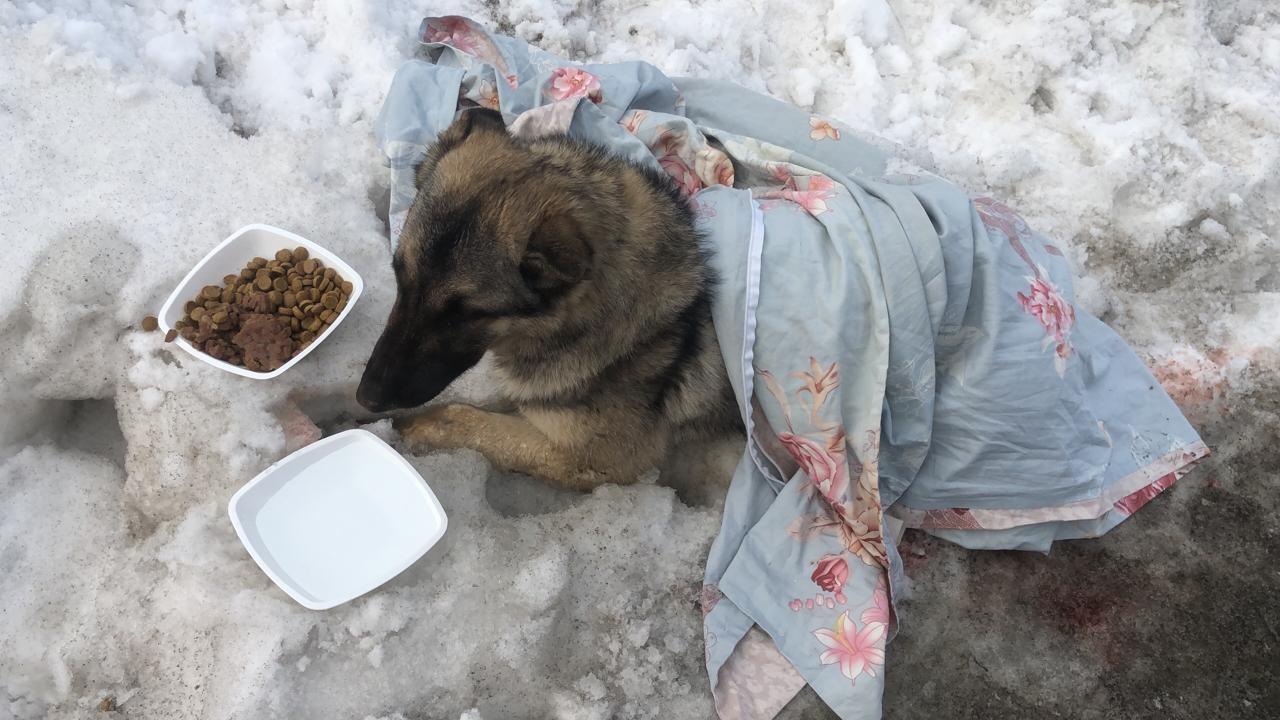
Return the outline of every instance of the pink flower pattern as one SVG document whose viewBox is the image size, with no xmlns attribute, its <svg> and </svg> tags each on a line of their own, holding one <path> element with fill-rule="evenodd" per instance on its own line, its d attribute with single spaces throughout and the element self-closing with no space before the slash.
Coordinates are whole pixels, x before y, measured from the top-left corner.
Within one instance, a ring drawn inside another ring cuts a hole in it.
<svg viewBox="0 0 1280 720">
<path fill-rule="evenodd" d="M 726 154 L 702 143 L 701 138 L 691 138 L 685 127 L 663 127 L 648 143 L 660 166 L 675 182 L 682 195 L 688 199 L 703 188 L 718 185 L 732 186 L 734 182 L 734 172 L 732 163 Z M 622 126 L 635 135 L 645 118 L 638 112 L 622 121 Z"/>
<path fill-rule="evenodd" d="M 887 567 L 887 554 L 881 532 L 881 509 L 878 488 L 878 472 L 874 459 L 878 452 L 878 431 L 868 430 L 860 450 L 868 462 L 864 464 L 849 456 L 845 432 L 842 426 L 823 417 L 823 407 L 839 387 L 839 370 L 835 362 L 824 369 L 815 358 L 810 358 L 810 371 L 790 374 L 804 382 L 794 395 L 808 413 L 806 432 L 797 431 L 786 393 L 770 372 L 758 371 L 772 397 L 779 401 L 788 429 L 777 434 L 779 442 L 808 478 L 808 484 L 820 499 L 818 513 L 802 515 L 793 522 L 788 532 L 803 541 L 815 532 L 837 536 L 844 549 L 872 567 L 880 569 Z M 850 479 L 855 472 L 859 479 L 850 494 Z"/>
<path fill-rule="evenodd" d="M 824 175 L 795 176 L 786 171 L 785 165 L 779 164 L 769 167 L 776 179 L 782 179 L 785 173 L 785 183 L 782 189 L 770 189 L 752 188 L 752 194 L 754 198 L 767 201 L 760 204 L 767 209 L 774 206 L 767 200 L 782 200 L 798 205 L 811 215 L 816 216 L 830 210 L 826 202 L 837 195 L 836 183 Z"/>
<path fill-rule="evenodd" d="M 663 170 L 674 180 L 677 187 L 683 197 L 690 198 L 703 187 L 698 177 L 690 167 L 676 154 L 661 156 L 658 161 Z"/>
<path fill-rule="evenodd" d="M 800 599 L 793 599 L 788 603 L 788 607 L 794 612 L 798 612 L 804 609 L 812 610 L 817 609 L 834 609 L 837 604 L 843 605 L 847 603 L 847 598 L 843 592 L 837 592 L 833 595 L 829 595 L 819 592 L 812 598 L 802 600 Z"/>
<path fill-rule="evenodd" d="M 495 110 L 500 110 L 500 100 L 496 86 L 493 81 L 485 79 L 480 82 L 478 87 L 474 92 L 474 99 L 480 106 Z"/>
<path fill-rule="evenodd" d="M 848 465 L 845 452 L 843 431 L 840 431 L 823 444 L 788 431 L 778 433 L 779 440 L 822 495 L 830 502 L 840 502 L 848 485 Z"/>
<path fill-rule="evenodd" d="M 732 164 L 727 155 L 711 148 L 702 148 L 694 153 L 694 166 L 695 172 L 708 186 L 717 184 L 732 187 L 734 182 L 734 172 Z"/>
<path fill-rule="evenodd" d="M 549 81 L 548 93 L 556 101 L 577 97 L 585 97 L 597 104 L 603 101 L 603 95 L 600 83 L 596 76 L 580 68 L 574 67 L 560 67 L 553 72 Z"/>
<path fill-rule="evenodd" d="M 771 177 L 785 188 L 795 188 L 795 182 L 791 174 L 787 164 L 779 162 L 771 162 L 766 166 Z"/>
<path fill-rule="evenodd" d="M 849 574 L 848 564 L 841 556 L 828 554 L 822 557 L 818 562 L 811 576 L 812 581 L 822 589 L 828 592 L 839 592 L 844 586 Z"/>
<path fill-rule="evenodd" d="M 1026 278 L 1030 284 L 1030 294 L 1017 293 L 1017 299 L 1022 309 L 1036 319 L 1046 332 L 1046 346 L 1056 344 L 1054 362 L 1055 368 L 1060 377 L 1065 375 L 1066 361 L 1073 351 L 1070 341 L 1070 334 L 1075 321 L 1074 309 L 1062 296 L 1057 287 L 1040 275 Z"/>
<path fill-rule="evenodd" d="M 888 596 L 888 589 L 883 572 L 877 579 L 877 584 L 872 596 L 873 605 L 863 611 L 861 618 L 862 622 L 867 625 L 875 623 L 889 625 L 891 618 L 891 611 Z"/>
<path fill-rule="evenodd" d="M 1033 259 L 1027 249 L 1025 243 L 1033 239 L 1033 232 L 1027 223 L 1016 211 L 992 198 L 983 196 L 973 199 L 974 206 L 980 217 L 984 226 L 989 230 L 995 230 L 1005 237 L 1015 252 L 1028 266 L 1038 278 L 1044 272 Z M 1047 252 L 1061 256 L 1061 252 L 1051 246 L 1046 246 Z"/>
<path fill-rule="evenodd" d="M 812 216 L 816 216 L 829 210 L 825 202 L 831 195 L 819 192 L 803 191 L 783 191 L 783 199 L 788 200 L 798 205 Z"/>
<path fill-rule="evenodd" d="M 806 190 L 812 192 L 833 193 L 836 189 L 836 183 L 828 177 L 824 175 L 811 175 L 807 177 Z M 791 182 L 796 183 L 795 177 Z"/>
<path fill-rule="evenodd" d="M 450 16 L 434 20 L 428 24 L 423 38 L 426 42 L 446 44 L 458 50 L 478 57 L 480 53 L 478 35 L 463 18 L 456 16 Z"/>
<path fill-rule="evenodd" d="M 508 72 L 505 59 L 497 47 L 484 32 L 476 29 L 462 16 L 447 16 L 431 19 L 424 30 L 421 40 L 427 43 L 442 43 L 491 65 L 507 82 L 512 89 L 518 86 L 518 78 Z"/>
<path fill-rule="evenodd" d="M 857 678 L 864 673 L 872 677 L 876 677 L 876 670 L 884 665 L 884 643 L 887 627 L 884 623 L 865 623 L 860 631 L 846 610 L 837 618 L 834 628 L 819 628 L 811 632 L 826 649 L 818 658 L 823 665 L 838 664 L 843 675 L 856 683 Z"/>
<path fill-rule="evenodd" d="M 811 130 L 810 135 L 811 139 L 815 141 L 819 141 L 827 139 L 839 140 L 841 136 L 840 131 L 836 128 L 828 121 L 816 116 L 811 116 L 809 122 Z"/>
<path fill-rule="evenodd" d="M 647 117 L 649 112 L 641 110 L 634 110 L 626 113 L 619 124 L 631 134 L 635 135 Z"/>
</svg>

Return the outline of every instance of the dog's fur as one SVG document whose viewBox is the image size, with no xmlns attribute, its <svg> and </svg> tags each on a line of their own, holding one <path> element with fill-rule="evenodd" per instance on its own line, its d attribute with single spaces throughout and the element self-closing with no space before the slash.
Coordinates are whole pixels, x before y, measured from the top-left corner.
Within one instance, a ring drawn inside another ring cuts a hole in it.
<svg viewBox="0 0 1280 720">
<path fill-rule="evenodd" d="M 628 483 L 660 461 L 673 444 L 740 428 L 740 421 L 713 330 L 711 308 L 714 279 L 687 206 L 666 175 L 616 159 L 599 148 L 560 137 L 521 140 L 508 135 L 498 112 L 477 109 L 464 112 L 433 146 L 415 175 L 418 189 L 393 258 L 398 294 L 386 327 L 367 364 L 357 396 L 364 406 L 379 411 L 425 404 L 491 350 L 503 394 L 519 408 L 519 414 L 500 414 L 465 405 L 436 406 L 398 423 L 406 440 L 436 448 L 468 447 L 477 450 L 502 469 L 525 473 L 557 486 L 586 490 L 606 482 Z"/>
</svg>

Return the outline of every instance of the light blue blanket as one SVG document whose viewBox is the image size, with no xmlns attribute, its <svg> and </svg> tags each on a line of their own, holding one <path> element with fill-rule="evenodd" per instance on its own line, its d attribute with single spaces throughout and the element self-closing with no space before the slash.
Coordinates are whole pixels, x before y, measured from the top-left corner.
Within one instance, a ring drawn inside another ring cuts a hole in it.
<svg viewBox="0 0 1280 720">
<path fill-rule="evenodd" d="M 886 155 L 828 120 L 726 83 L 667 77 L 645 62 L 578 66 L 456 16 L 423 20 L 421 60 L 409 61 L 397 74 L 376 127 L 393 172 L 391 207 L 393 243 L 413 195 L 412 170 L 434 138 L 467 105 L 500 109 L 514 134 L 565 132 L 666 171 L 688 197 L 711 244 L 723 284 L 713 312 L 719 341 L 749 433 L 748 447 L 731 482 L 720 534 L 711 549 L 702 596 L 708 671 L 718 712 L 722 718 L 770 718 L 807 682 L 842 718 L 880 718 L 885 644 L 897 626 L 892 594 L 903 576 L 893 530 L 912 526 L 971 548 L 1048 549 L 1053 540 L 1100 536 L 1176 480 L 1208 450 L 1147 370 L 1115 333 L 1074 306 L 1070 272 L 1062 253 L 1006 206 L 930 176 L 886 176 Z"/>
</svg>

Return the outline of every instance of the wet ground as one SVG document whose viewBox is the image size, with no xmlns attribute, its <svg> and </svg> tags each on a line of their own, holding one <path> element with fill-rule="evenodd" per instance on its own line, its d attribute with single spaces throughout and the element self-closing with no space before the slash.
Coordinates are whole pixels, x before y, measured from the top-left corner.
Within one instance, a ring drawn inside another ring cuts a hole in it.
<svg viewBox="0 0 1280 720">
<path fill-rule="evenodd" d="M 912 582 L 912 596 L 904 606 L 903 626 L 888 652 L 885 717 L 892 720 L 955 718 L 1068 718 L 1086 720 L 1109 718 L 1280 718 L 1280 525 L 1276 513 L 1280 459 L 1274 409 L 1262 403 L 1214 419 L 1204 437 L 1217 454 L 1102 539 L 1058 543 L 1051 554 L 969 551 L 920 533 L 907 533 L 902 550 Z M 783 713 L 784 718 L 835 717 L 807 689 Z M 1232 432 L 1231 427 L 1252 427 L 1253 433 Z"/>
</svg>

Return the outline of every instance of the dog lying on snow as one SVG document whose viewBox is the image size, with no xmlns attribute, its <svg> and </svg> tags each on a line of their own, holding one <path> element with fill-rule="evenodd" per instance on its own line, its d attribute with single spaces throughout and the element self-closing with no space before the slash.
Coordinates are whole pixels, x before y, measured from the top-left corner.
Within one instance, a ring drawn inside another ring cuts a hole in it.
<svg viewBox="0 0 1280 720">
<path fill-rule="evenodd" d="M 428 402 L 492 351 L 501 393 L 518 408 L 518 414 L 501 414 L 466 405 L 437 405 L 397 423 L 407 441 L 433 448 L 472 448 L 502 469 L 524 473 L 559 487 L 586 490 L 607 482 L 628 483 L 658 463 L 675 444 L 741 429 L 741 422 L 714 333 L 711 315 L 714 280 L 687 207 L 668 177 L 561 136 L 522 141 L 509 135 L 499 113 L 484 108 L 465 111 L 437 140 L 416 173 L 417 192 L 393 258 L 398 293 L 387 324 L 368 361 L 356 397 L 373 412 L 412 407 Z"/>
</svg>

